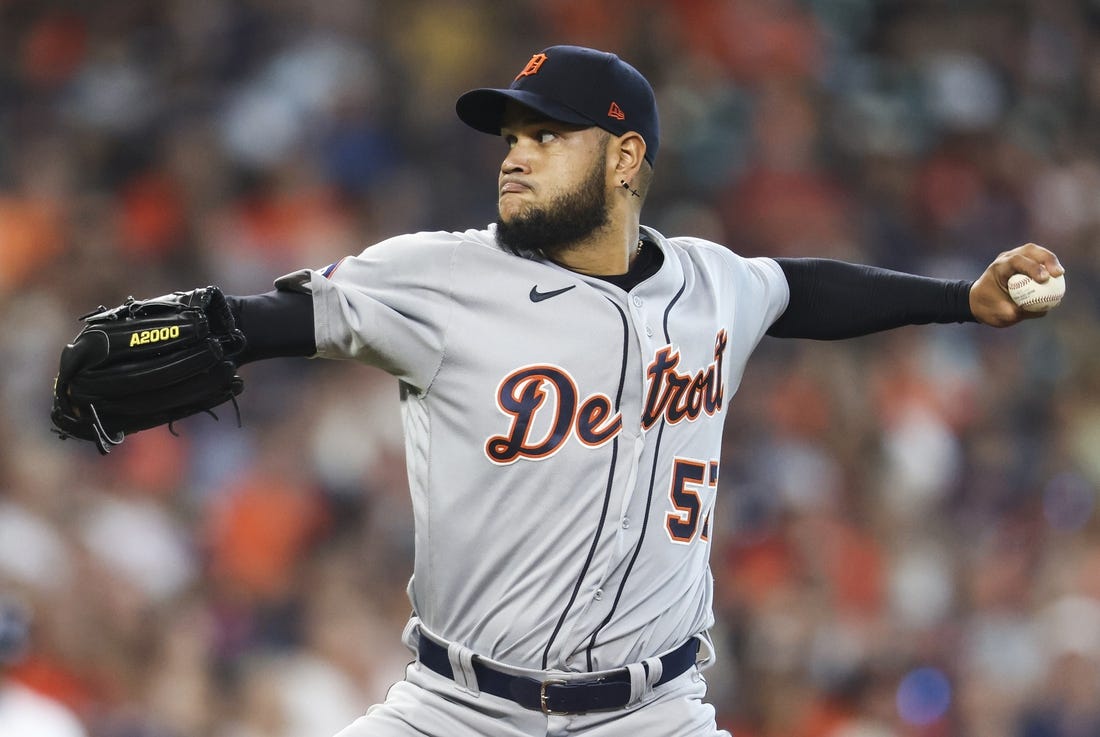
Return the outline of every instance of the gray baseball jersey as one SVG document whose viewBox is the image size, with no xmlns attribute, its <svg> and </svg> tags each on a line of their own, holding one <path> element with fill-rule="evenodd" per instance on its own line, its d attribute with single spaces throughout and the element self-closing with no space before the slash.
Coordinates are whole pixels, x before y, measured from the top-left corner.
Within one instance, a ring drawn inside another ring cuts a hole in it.
<svg viewBox="0 0 1100 737">
<path fill-rule="evenodd" d="M 430 631 L 486 657 L 523 668 L 583 671 L 616 668 L 672 649 L 712 625 L 712 579 L 708 564 L 724 417 L 751 351 L 788 303 L 788 288 L 780 267 L 770 258 L 742 258 L 722 246 L 694 238 L 666 238 L 650 229 L 644 230 L 665 255 L 660 270 L 628 293 L 606 281 L 572 272 L 549 261 L 516 257 L 499 247 L 490 229 L 412 234 L 383 241 L 324 270 L 305 270 L 280 278 L 277 287 L 313 292 L 318 357 L 355 359 L 384 368 L 400 381 L 408 472 L 416 525 L 414 574 L 408 590 L 415 613 Z"/>
</svg>

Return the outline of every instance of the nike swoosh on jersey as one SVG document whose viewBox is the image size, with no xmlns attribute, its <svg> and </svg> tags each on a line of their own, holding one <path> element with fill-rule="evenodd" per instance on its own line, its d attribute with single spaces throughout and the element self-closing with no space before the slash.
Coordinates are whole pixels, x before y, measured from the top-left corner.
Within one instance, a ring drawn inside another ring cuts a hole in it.
<svg viewBox="0 0 1100 737">
<path fill-rule="evenodd" d="M 577 285 L 571 285 L 560 289 L 544 292 L 539 292 L 537 285 L 532 287 L 529 296 L 531 301 L 536 303 L 557 296 L 574 288 Z"/>
</svg>

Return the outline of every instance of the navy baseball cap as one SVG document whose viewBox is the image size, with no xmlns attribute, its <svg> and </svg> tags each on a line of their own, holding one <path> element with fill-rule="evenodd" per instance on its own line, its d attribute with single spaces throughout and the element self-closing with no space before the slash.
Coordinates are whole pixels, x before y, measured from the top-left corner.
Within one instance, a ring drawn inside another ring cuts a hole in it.
<svg viewBox="0 0 1100 737">
<path fill-rule="evenodd" d="M 466 92 L 457 100 L 456 111 L 460 119 L 470 126 L 482 132 L 499 135 L 505 107 L 509 100 L 514 100 L 554 120 L 575 125 L 597 126 L 617 136 L 632 131 L 641 135 L 647 146 L 645 157 L 653 166 L 659 146 L 659 125 L 655 97 L 649 82 L 633 67 L 614 54 L 577 46 L 560 45 L 550 47 L 532 56 L 507 89 L 480 88 Z"/>
</svg>

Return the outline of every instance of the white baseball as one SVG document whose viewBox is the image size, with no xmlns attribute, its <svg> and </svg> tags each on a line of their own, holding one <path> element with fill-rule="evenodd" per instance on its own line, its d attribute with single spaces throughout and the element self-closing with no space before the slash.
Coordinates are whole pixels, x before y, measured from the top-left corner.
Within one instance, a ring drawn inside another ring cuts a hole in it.
<svg viewBox="0 0 1100 737">
<path fill-rule="evenodd" d="M 1041 283 L 1024 274 L 1018 273 L 1010 277 L 1007 283 L 1010 296 L 1016 304 L 1026 311 L 1035 312 L 1045 312 L 1059 305 L 1065 293 L 1065 281 L 1064 276 L 1051 277 L 1045 282 Z"/>
</svg>

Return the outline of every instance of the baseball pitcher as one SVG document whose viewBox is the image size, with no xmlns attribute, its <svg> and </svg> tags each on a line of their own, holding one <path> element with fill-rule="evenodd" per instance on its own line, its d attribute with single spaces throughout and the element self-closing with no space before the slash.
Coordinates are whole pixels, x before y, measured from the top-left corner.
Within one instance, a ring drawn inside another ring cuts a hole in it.
<svg viewBox="0 0 1100 737">
<path fill-rule="evenodd" d="M 643 204 L 658 164 L 659 122 L 652 87 L 639 72 L 610 52 L 556 45 L 530 57 L 506 89 L 475 89 L 458 98 L 457 113 L 471 128 L 502 137 L 502 158 L 497 180 L 499 219 L 483 229 L 409 234 L 386 240 L 322 269 L 306 269 L 281 277 L 267 295 L 223 297 L 214 287 L 152 301 L 157 325 L 133 327 L 125 321 L 149 318 L 134 305 L 92 315 L 85 333 L 63 353 L 53 417 L 60 433 L 94 441 L 103 450 L 150 422 L 124 398 L 100 399 L 105 373 L 132 371 L 138 350 L 163 363 L 178 335 L 198 336 L 198 376 L 212 375 L 209 400 L 195 390 L 195 371 L 185 372 L 191 391 L 183 408 L 155 407 L 155 422 L 166 422 L 229 400 L 241 390 L 236 366 L 271 356 L 308 356 L 355 360 L 383 368 L 399 381 L 416 532 L 414 573 L 408 588 L 413 613 L 403 636 L 415 658 L 386 699 L 340 733 L 340 737 L 513 737 L 558 734 L 647 737 L 720 735 L 702 671 L 711 663 L 712 581 L 709 564 L 723 424 L 751 353 L 762 337 L 839 339 L 912 324 L 969 322 L 1005 327 L 1030 316 L 1009 299 L 1007 279 L 1020 272 L 1041 283 L 1064 272 L 1054 253 L 1032 243 L 1004 252 L 975 281 L 934 279 L 830 260 L 749 258 L 701 238 L 665 235 L 641 224 Z M 191 311 L 182 329 L 166 316 Z"/>
</svg>

